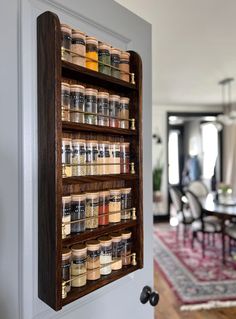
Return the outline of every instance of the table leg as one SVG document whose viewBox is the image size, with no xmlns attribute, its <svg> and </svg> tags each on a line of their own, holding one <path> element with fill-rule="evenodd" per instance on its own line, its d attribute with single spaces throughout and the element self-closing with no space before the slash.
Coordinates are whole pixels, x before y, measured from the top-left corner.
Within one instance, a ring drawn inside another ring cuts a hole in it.
<svg viewBox="0 0 236 319">
<path fill-rule="evenodd" d="M 222 263 L 225 264 L 225 221 L 223 217 L 222 219 L 222 223 L 221 227 L 222 233 Z"/>
</svg>

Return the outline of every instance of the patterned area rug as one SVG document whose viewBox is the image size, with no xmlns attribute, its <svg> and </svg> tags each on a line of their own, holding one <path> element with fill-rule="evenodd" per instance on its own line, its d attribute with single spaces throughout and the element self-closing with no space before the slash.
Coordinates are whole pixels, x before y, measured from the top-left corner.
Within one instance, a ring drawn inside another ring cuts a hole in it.
<svg viewBox="0 0 236 319">
<path fill-rule="evenodd" d="M 175 293 L 183 306 L 181 310 L 187 310 L 204 309 L 226 306 L 235 306 L 236 302 L 228 302 L 236 300 L 236 261 L 233 261 L 229 256 L 225 266 L 221 261 L 221 241 L 220 236 L 216 236 L 216 242 L 215 247 L 208 245 L 205 251 L 206 256 L 202 259 L 202 252 L 200 243 L 195 242 L 195 247 L 192 251 L 190 240 L 187 240 L 185 247 L 181 237 L 177 243 L 174 229 L 162 229 L 154 228 L 154 256 L 155 264 L 162 272 Z"/>
</svg>

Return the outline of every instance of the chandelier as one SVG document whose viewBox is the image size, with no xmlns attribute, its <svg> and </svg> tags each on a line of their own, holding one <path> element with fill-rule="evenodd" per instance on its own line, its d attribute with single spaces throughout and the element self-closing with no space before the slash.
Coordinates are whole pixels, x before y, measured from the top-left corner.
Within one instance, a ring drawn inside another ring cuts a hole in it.
<svg viewBox="0 0 236 319">
<path fill-rule="evenodd" d="M 234 78 L 225 78 L 219 82 L 219 85 L 221 85 L 222 91 L 222 98 L 223 114 L 221 114 L 217 116 L 217 121 L 218 121 L 224 125 L 229 125 L 236 124 L 236 104 L 234 103 L 232 103 L 232 99 L 231 84 L 234 80 Z"/>
</svg>

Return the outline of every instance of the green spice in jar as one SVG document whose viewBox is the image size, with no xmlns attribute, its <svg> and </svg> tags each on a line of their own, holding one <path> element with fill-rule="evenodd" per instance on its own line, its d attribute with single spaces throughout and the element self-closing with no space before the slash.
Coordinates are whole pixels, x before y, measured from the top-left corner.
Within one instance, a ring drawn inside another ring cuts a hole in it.
<svg viewBox="0 0 236 319">
<path fill-rule="evenodd" d="M 86 278 L 87 265 L 86 261 L 87 257 L 87 249 L 85 245 L 83 244 L 77 244 L 72 246 L 71 251 L 72 249 L 72 262 L 71 269 L 72 281 L 71 283 L 72 287 L 80 287 L 85 286 L 87 281 Z"/>
<path fill-rule="evenodd" d="M 99 71 L 102 73 L 109 75 L 111 75 L 111 70 L 110 66 L 111 62 L 111 58 L 110 51 L 111 47 L 105 43 L 99 42 L 98 47 L 98 56 L 99 62 L 103 62 L 101 63 L 99 63 Z M 107 65 L 104 65 L 105 64 Z"/>
<path fill-rule="evenodd" d="M 99 205 L 99 193 L 97 192 L 93 193 L 87 193 L 86 196 L 86 229 L 93 229 L 98 227 L 98 223 Z"/>
</svg>

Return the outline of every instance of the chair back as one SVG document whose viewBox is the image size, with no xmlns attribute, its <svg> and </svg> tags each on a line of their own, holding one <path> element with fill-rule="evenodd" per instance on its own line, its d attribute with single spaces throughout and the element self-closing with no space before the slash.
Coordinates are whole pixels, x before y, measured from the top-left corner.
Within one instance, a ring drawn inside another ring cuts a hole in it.
<svg viewBox="0 0 236 319">
<path fill-rule="evenodd" d="M 196 220 L 200 219 L 200 218 L 202 214 L 202 207 L 196 195 L 190 191 L 188 189 L 185 194 L 188 200 L 189 207 L 192 214 L 193 219 Z"/>
<path fill-rule="evenodd" d="M 177 187 L 171 186 L 169 189 L 171 199 L 174 206 L 177 212 L 181 212 L 183 207 L 183 203 L 181 197 L 182 199 L 182 194 L 178 188 Z"/>
<path fill-rule="evenodd" d="M 206 197 L 208 193 L 208 190 L 206 185 L 201 181 L 194 181 L 188 186 L 188 190 L 189 190 L 195 195 L 198 197 Z"/>
</svg>

